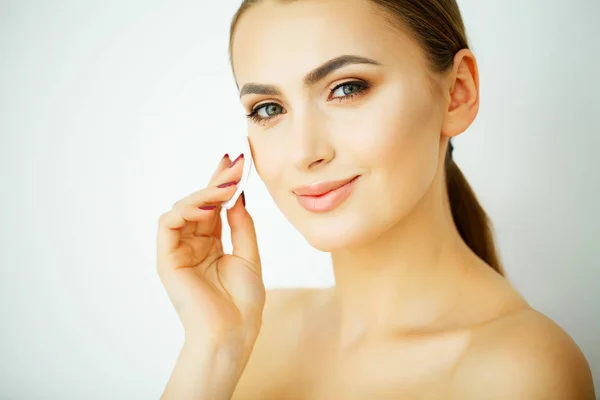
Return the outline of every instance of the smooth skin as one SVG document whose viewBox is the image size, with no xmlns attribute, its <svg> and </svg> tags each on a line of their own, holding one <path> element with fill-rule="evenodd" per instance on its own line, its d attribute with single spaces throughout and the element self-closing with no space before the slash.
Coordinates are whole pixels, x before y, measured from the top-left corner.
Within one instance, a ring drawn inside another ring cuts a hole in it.
<svg viewBox="0 0 600 400">
<path fill-rule="evenodd" d="M 232 254 L 224 254 L 221 241 L 222 225 L 220 214 L 220 204 L 232 198 L 237 186 L 230 183 L 240 181 L 244 162 L 233 163 L 226 154 L 220 162 L 207 187 L 198 191 L 175 203 L 171 210 L 160 216 L 157 238 L 157 268 L 159 276 L 183 324 L 185 335 L 185 342 L 176 365 L 161 399 L 229 399 L 252 351 L 262 323 L 262 314 L 265 302 L 265 290 L 253 221 L 243 205 L 244 197 L 240 196 L 233 207 L 227 211 L 227 220 L 231 228 Z"/>
<path fill-rule="evenodd" d="M 201 206 L 229 199 L 236 187 L 216 188 L 219 184 L 241 179 L 241 164 L 228 169 L 229 159 L 223 159 L 207 188 L 177 203 L 159 222 L 158 271 L 184 325 L 187 339 L 162 398 L 255 400 L 324 399 L 595 399 L 589 364 L 574 341 L 553 321 L 530 307 L 508 282 L 474 254 L 462 240 L 453 223 L 444 185 L 444 159 L 449 139 L 467 130 L 479 110 L 479 79 L 476 58 L 468 49 L 457 52 L 452 70 L 444 74 L 430 73 L 418 46 L 403 33 L 389 28 L 364 0 L 306 0 L 288 4 L 266 1 L 250 9 L 239 21 L 233 47 L 233 67 L 239 89 L 248 83 L 277 85 L 280 95 L 248 93 L 240 98 L 248 114 L 259 107 L 258 117 L 269 121 L 249 121 L 248 132 L 256 169 L 281 211 L 314 248 L 331 253 L 336 286 L 324 289 L 274 289 L 265 295 L 253 221 L 240 200 L 226 215 L 232 231 L 233 255 L 222 254 L 219 210 L 197 210 Z M 350 198 L 328 213 L 309 213 L 297 203 L 292 188 L 314 182 L 344 178 L 357 172 L 361 175 Z M 308 88 L 302 84 L 306 74 L 321 64 L 346 53 L 377 60 L 381 65 L 354 64 L 335 70 Z M 345 100 L 333 100 L 357 89 L 338 85 L 356 81 L 368 83 L 369 89 Z"/>
</svg>

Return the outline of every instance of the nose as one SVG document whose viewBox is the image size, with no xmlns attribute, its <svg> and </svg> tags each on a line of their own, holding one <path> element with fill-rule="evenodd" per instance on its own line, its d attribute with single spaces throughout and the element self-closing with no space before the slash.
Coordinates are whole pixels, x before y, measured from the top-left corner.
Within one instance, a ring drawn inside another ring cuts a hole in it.
<svg viewBox="0 0 600 400">
<path fill-rule="evenodd" d="M 335 154 L 334 147 L 331 142 L 331 138 L 318 116 L 314 115 L 309 118 L 305 113 L 302 118 L 295 120 L 290 137 L 289 158 L 297 169 L 301 171 L 305 171 L 321 167 L 328 164 L 334 158 Z"/>
</svg>

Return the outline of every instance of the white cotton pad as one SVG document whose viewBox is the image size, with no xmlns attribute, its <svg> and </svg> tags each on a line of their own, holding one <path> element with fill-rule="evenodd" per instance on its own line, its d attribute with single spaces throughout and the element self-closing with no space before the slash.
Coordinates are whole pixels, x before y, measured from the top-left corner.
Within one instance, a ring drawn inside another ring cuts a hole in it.
<svg viewBox="0 0 600 400">
<path fill-rule="evenodd" d="M 244 163 L 242 175 L 241 179 L 237 186 L 237 189 L 233 196 L 227 201 L 222 204 L 222 208 L 227 210 L 233 207 L 239 197 L 243 191 L 251 171 L 253 162 L 247 135 L 245 136 L 242 142 L 242 150 Z"/>
</svg>

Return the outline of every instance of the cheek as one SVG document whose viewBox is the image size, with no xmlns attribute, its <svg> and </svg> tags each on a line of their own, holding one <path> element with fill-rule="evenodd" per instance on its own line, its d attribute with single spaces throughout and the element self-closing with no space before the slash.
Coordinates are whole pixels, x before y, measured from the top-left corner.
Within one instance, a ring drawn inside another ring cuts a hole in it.
<svg viewBox="0 0 600 400">
<path fill-rule="evenodd" d="M 435 100 L 427 90 L 422 87 L 398 85 L 390 85 L 358 113 L 348 126 L 352 128 L 347 130 L 350 134 L 346 136 L 345 143 L 355 156 L 357 161 L 374 173 L 397 174 L 403 171 L 414 173 L 421 170 L 423 165 L 431 164 L 431 156 L 437 157 L 438 151 L 441 126 L 441 120 L 436 109 Z"/>
<path fill-rule="evenodd" d="M 282 187 L 283 173 L 286 161 L 285 154 L 273 144 L 273 140 L 269 140 L 268 135 L 258 136 L 252 138 L 252 153 L 254 164 L 254 168 L 261 179 L 265 184 L 268 190 L 273 197 L 275 196 L 278 188 Z"/>
<path fill-rule="evenodd" d="M 424 195 L 434 180 L 438 165 L 439 145 L 442 117 L 435 99 L 425 88 L 394 86 L 381 95 L 376 101 L 370 102 L 361 119 L 356 119 L 347 143 L 359 165 L 370 171 L 367 192 L 371 195 L 377 196 L 380 206 L 378 210 L 373 210 L 373 218 L 382 223 L 400 218 L 411 210 Z M 369 207 L 373 200 L 364 199 L 363 207 Z"/>
</svg>

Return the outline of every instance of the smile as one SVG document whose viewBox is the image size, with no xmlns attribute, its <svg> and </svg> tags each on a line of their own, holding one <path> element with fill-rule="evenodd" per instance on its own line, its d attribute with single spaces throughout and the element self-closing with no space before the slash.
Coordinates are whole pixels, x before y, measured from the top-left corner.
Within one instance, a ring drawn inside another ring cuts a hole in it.
<svg viewBox="0 0 600 400">
<path fill-rule="evenodd" d="M 325 182 L 313 185 L 298 188 L 294 190 L 298 203 L 305 209 L 310 212 L 321 213 L 333 210 L 345 201 L 352 192 L 357 180 L 361 176 L 359 175 L 349 179 L 331 182 Z"/>
</svg>

